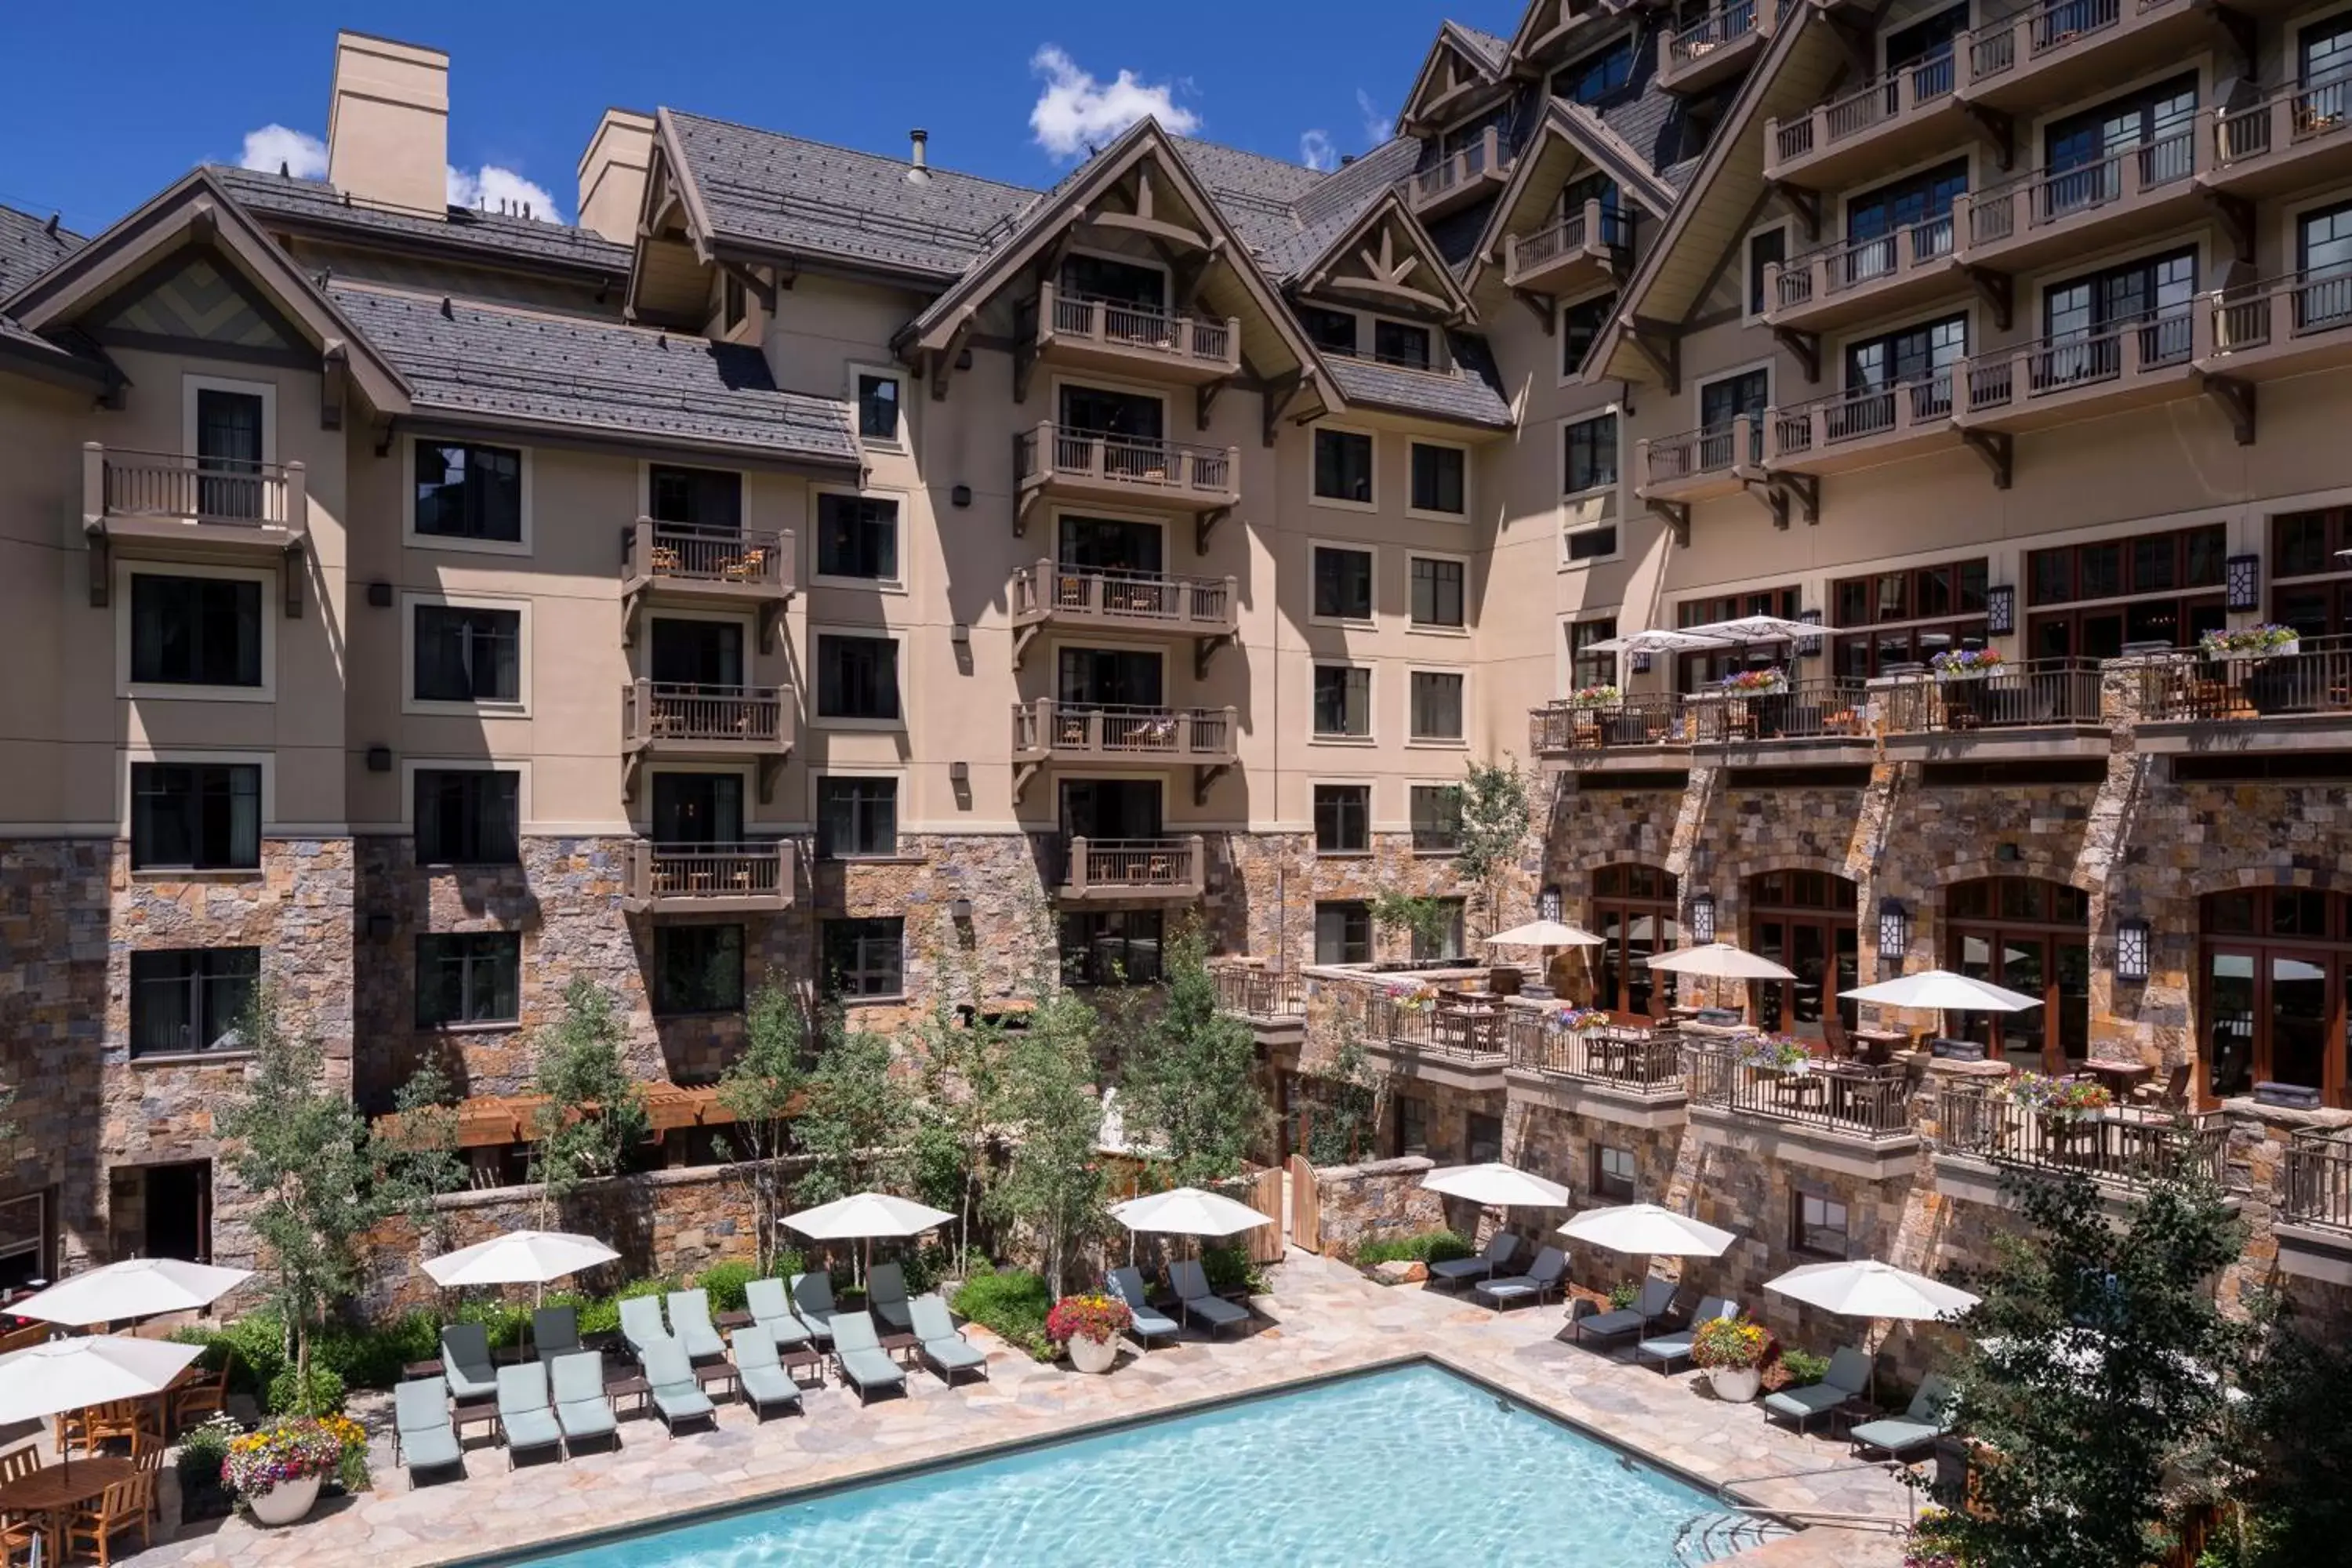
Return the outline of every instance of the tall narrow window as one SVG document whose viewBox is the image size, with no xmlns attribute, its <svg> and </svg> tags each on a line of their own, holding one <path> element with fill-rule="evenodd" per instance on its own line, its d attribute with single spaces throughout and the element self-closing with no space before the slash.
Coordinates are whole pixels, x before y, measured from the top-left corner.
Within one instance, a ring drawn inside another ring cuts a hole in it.
<svg viewBox="0 0 2352 1568">
<path fill-rule="evenodd" d="M 887 856 L 897 852 L 897 780 L 885 777 L 828 777 L 819 780 L 818 853 L 822 857 Z"/>
<path fill-rule="evenodd" d="M 1318 853 L 1360 853 L 1369 850 L 1369 785 L 1315 785 L 1313 798 Z"/>
<path fill-rule="evenodd" d="M 1369 963 L 1371 959 L 1371 924 L 1369 907 L 1361 901 L 1318 902 L 1315 908 L 1316 963 L 1327 964 Z"/>
<path fill-rule="evenodd" d="M 1571 422 L 1565 426 L 1563 493 L 1571 495 L 1615 486 L 1618 481 L 1618 420 L 1614 411 Z"/>
<path fill-rule="evenodd" d="M 1415 442 L 1411 447 L 1412 505 L 1414 510 L 1449 516 L 1462 516 L 1466 510 L 1465 489 L 1466 454 L 1462 448 Z"/>
<path fill-rule="evenodd" d="M 819 493 L 817 572 L 824 576 L 890 582 L 898 578 L 898 503 L 890 498 Z"/>
<path fill-rule="evenodd" d="M 1321 545 L 1313 547 L 1313 576 L 1314 615 L 1323 619 L 1370 620 L 1373 614 L 1373 553 L 1369 551 Z"/>
<path fill-rule="evenodd" d="M 899 439 L 900 384 L 898 377 L 861 372 L 856 378 L 856 396 L 860 437 L 868 442 L 890 442 Z"/>
<path fill-rule="evenodd" d="M 884 721 L 897 721 L 901 715 L 898 684 L 898 645 L 893 638 L 820 633 L 816 637 L 818 674 L 818 717 Z"/>
</svg>

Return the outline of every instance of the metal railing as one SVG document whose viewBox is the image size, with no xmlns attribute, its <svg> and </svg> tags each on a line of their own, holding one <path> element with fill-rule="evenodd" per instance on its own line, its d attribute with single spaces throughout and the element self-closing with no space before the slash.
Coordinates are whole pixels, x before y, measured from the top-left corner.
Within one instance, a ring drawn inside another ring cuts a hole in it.
<svg viewBox="0 0 2352 1568">
<path fill-rule="evenodd" d="M 2352 1230 L 2352 1142 L 2340 1129 L 2304 1129 L 2293 1132 L 2285 1155 L 2280 1217 L 2291 1221 Z"/>
<path fill-rule="evenodd" d="M 2042 395 L 2123 380 L 2145 371 L 2186 365 L 2195 357 L 2197 319 L 2193 306 L 2170 307 L 2151 316 L 2108 323 L 2099 328 L 2044 339 L 1963 361 L 1966 411 L 1975 414 L 2011 406 Z"/>
<path fill-rule="evenodd" d="M 1683 1060 L 1689 1097 L 1694 1103 L 1719 1106 L 1742 1114 L 1819 1128 L 1874 1142 L 1912 1134 L 1910 1105 L 1914 1086 L 1906 1068 L 1815 1063 L 1801 1072 L 1764 1069 L 1745 1066 L 1735 1048 L 1685 1046 Z"/>
<path fill-rule="evenodd" d="M 1013 705 L 1013 749 L 1017 755 L 1153 755 L 1205 762 L 1228 762 L 1234 753 L 1236 711 L 1234 708 L 1193 710 L 1062 704 L 1050 698 Z"/>
<path fill-rule="evenodd" d="M 2282 716 L 2352 713 L 2352 635 L 2302 638 L 2294 645 L 2267 653 L 2231 654 L 2209 658 L 2193 651 L 2148 663 L 2141 672 L 2140 715 L 2144 720 L 2182 721 L 2250 721 Z"/>
<path fill-rule="evenodd" d="M 788 593 L 793 587 L 793 535 L 788 531 L 748 531 L 672 522 L 660 522 L 640 518 L 624 537 L 623 576 L 683 583 L 701 583 Z"/>
<path fill-rule="evenodd" d="M 1042 559 L 1034 568 L 1022 568 L 1013 578 L 1013 611 L 1017 619 L 1035 619 L 1055 615 L 1095 616 L 1121 621 L 1160 623 L 1213 632 L 1231 629 L 1235 622 L 1237 586 L 1235 578 L 1199 578 L 1061 565 Z"/>
<path fill-rule="evenodd" d="M 1608 707 L 1581 706 L 1558 701 L 1532 710 L 1530 715 L 1530 749 L 1538 755 L 1601 750 L 1612 746 L 1680 744 L 1687 739 L 1680 697 L 1670 692 L 1627 695 Z"/>
<path fill-rule="evenodd" d="M 1866 736 L 1865 688 L 1862 681 L 1832 678 L 1820 678 L 1790 682 L 1783 690 L 1742 694 L 1716 690 L 1689 694 L 1683 699 L 1685 729 L 1693 743 L 1850 738 L 1859 739 Z"/>
<path fill-rule="evenodd" d="M 1417 1004 L 1380 984 L 1326 983 L 1340 1022 L 1356 1025 L 1367 1038 L 1472 1065 L 1499 1067 L 1507 1061 L 1505 1011 L 1500 1005 L 1438 1001 Z"/>
<path fill-rule="evenodd" d="M 1050 282 L 1041 286 L 1044 319 L 1051 324 L 1051 333 L 1105 345 L 1150 352 L 1179 359 L 1222 365 L 1234 363 L 1238 322 L 1233 320 L 1196 318 L 1121 301 L 1063 293 Z"/>
<path fill-rule="evenodd" d="M 1304 1004 L 1297 988 L 1296 978 L 1290 972 L 1245 964 L 1230 963 L 1212 965 L 1219 1010 L 1251 1017 L 1280 1017 L 1302 1012 Z"/>
<path fill-rule="evenodd" d="M 1509 1016 L 1507 1035 L 1511 1068 L 1525 1071 L 1657 1091 L 1674 1090 L 1682 1087 L 1682 1044 L 1671 1031 L 1612 1024 L 1587 1030 L 1570 1030 L 1551 1017 L 1518 1010 Z"/>
<path fill-rule="evenodd" d="M 1948 419 L 1952 413 L 1953 376 L 1948 367 L 1916 381 L 1881 387 L 1855 388 L 1769 412 L 1769 451 L 1774 459 L 1794 457 Z"/>
<path fill-rule="evenodd" d="M 2008 728 L 2096 724 L 2101 722 L 2101 675 L 2097 660 L 2054 658 L 1999 667 L 1980 676 L 1926 677 L 1879 689 L 1888 734 L 1960 732 Z"/>
<path fill-rule="evenodd" d="M 1027 483 L 1051 479 L 1102 482 L 1156 490 L 1222 497 L 1234 493 L 1236 470 L 1235 450 L 1127 437 L 1046 423 L 1015 435 L 1017 479 Z"/>
<path fill-rule="evenodd" d="M 2227 1132 L 2225 1118 L 2221 1113 L 2176 1113 L 2126 1107 L 2061 1116 L 2021 1105 L 1995 1092 L 1965 1086 L 1943 1086 L 1936 1104 L 1938 1146 L 1946 1152 L 1977 1155 L 1998 1163 L 2042 1170 L 2073 1172 L 2135 1184 L 2202 1170 L 2218 1182 L 2224 1175 Z"/>
<path fill-rule="evenodd" d="M 633 744 L 660 742 L 732 742 L 780 743 L 789 736 L 785 694 L 783 688 L 666 683 L 639 679 L 623 687 L 625 740 Z"/>
<path fill-rule="evenodd" d="M 2122 0 L 2061 0 L 2056 4 L 2034 6 L 1983 26 L 1966 37 L 1970 82 L 1975 83 L 2005 75 L 2015 69 L 2021 55 L 2028 63 L 2082 37 L 2116 26 L 2125 15 Z"/>
<path fill-rule="evenodd" d="M 1199 895 L 1204 889 L 1205 842 L 1197 835 L 1179 838 L 1097 839 L 1073 835 L 1065 845 L 1064 892 L 1077 897 L 1090 893 L 1181 894 Z"/>
<path fill-rule="evenodd" d="M 1669 35 L 1666 58 L 1672 66 L 1690 65 L 1720 47 L 1757 32 L 1760 21 L 1769 27 L 1774 12 L 1770 0 L 1736 0 L 1731 4 L 1720 5 L 1697 21 Z"/>
<path fill-rule="evenodd" d="M 85 513 L 93 520 L 104 517 L 158 519 L 194 525 L 231 525 L 304 533 L 307 521 L 306 471 L 302 463 L 239 463 L 189 455 L 105 448 L 100 443 L 85 444 Z"/>
<path fill-rule="evenodd" d="M 2352 267 L 2337 264 L 2272 279 L 2261 280 L 2210 296 L 2213 325 L 2213 350 L 2218 353 L 2239 353 L 2268 347 L 2294 338 L 2336 331 L 2352 325 Z"/>
<path fill-rule="evenodd" d="M 631 890 L 644 899 L 738 899 L 782 895 L 786 888 L 783 850 L 782 842 L 704 843 L 661 843 L 640 841 L 634 846 Z"/>
</svg>

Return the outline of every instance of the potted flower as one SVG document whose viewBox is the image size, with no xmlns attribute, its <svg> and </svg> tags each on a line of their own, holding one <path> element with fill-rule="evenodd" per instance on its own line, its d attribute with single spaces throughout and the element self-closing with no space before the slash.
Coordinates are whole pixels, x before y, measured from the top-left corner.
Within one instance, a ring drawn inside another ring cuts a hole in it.
<svg viewBox="0 0 2352 1568">
<path fill-rule="evenodd" d="M 1761 1384 L 1761 1371 L 1772 1344 L 1771 1336 L 1759 1325 L 1745 1319 L 1717 1318 L 1696 1327 L 1692 1337 L 1692 1360 L 1704 1370 L 1717 1398 L 1737 1404 L 1754 1400 Z"/>
<path fill-rule="evenodd" d="M 1813 1058 L 1811 1051 L 1802 1041 L 1784 1034 L 1755 1036 L 1742 1041 L 1738 1048 L 1739 1064 L 1760 1073 L 1770 1074 L 1802 1074 L 1809 1070 Z"/>
<path fill-rule="evenodd" d="M 1597 1029 L 1609 1023 L 1609 1014 L 1603 1009 L 1569 1005 L 1559 1009 L 1556 1015 L 1557 1023 L 1564 1032 L 1580 1034 Z"/>
<path fill-rule="evenodd" d="M 2108 1089 L 2093 1080 L 2054 1078 L 2028 1070 L 2014 1075 L 2001 1089 L 2007 1100 L 2037 1116 L 2046 1145 L 2054 1152 L 2068 1150 L 2079 1131 L 2114 1102 Z"/>
<path fill-rule="evenodd" d="M 1931 661 L 1931 667 L 1937 678 L 1945 680 L 1984 677 L 1995 671 L 2004 663 L 2000 650 L 1990 647 L 1949 650 L 1935 655 Z"/>
<path fill-rule="evenodd" d="M 1727 692 L 1739 696 L 1770 695 L 1785 691 L 1787 685 L 1787 673 L 1784 668 L 1775 666 L 1738 670 L 1726 678 L 1721 685 Z"/>
<path fill-rule="evenodd" d="M 1118 1337 L 1132 1327 L 1132 1311 L 1123 1300 L 1102 1293 L 1063 1297 L 1049 1311 L 1046 1327 L 1048 1339 L 1065 1347 L 1075 1368 L 1085 1373 L 1108 1373 L 1116 1361 Z"/>
<path fill-rule="evenodd" d="M 1622 703 L 1622 692 L 1616 686 L 1609 684 L 1596 684 L 1579 688 L 1571 693 L 1568 700 L 1570 709 L 1590 710 L 1614 708 Z"/>
<path fill-rule="evenodd" d="M 343 1417 L 283 1416 L 230 1442 L 221 1473 L 226 1483 L 261 1525 L 277 1526 L 293 1523 L 309 1513 L 324 1481 L 343 1475 L 347 1454 L 355 1447 L 363 1457 L 365 1438 L 358 1425 Z"/>
<path fill-rule="evenodd" d="M 2299 633 L 2293 627 L 2273 622 L 2240 628 L 2216 628 L 2203 633 L 2200 640 L 2200 652 L 2207 658 L 2233 658 L 2261 659 L 2299 652 Z"/>
<path fill-rule="evenodd" d="M 1410 1014 L 1416 1014 L 1428 1011 L 1434 1007 L 1438 1000 L 1438 993 L 1435 986 L 1426 982 L 1419 982 L 1407 986 L 1392 990 L 1391 994 L 1399 1010 Z"/>
</svg>

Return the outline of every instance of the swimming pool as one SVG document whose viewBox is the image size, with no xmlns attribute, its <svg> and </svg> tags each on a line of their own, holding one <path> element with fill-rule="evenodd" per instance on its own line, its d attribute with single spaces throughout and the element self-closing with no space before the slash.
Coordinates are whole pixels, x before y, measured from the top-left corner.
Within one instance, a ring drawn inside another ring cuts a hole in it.
<svg viewBox="0 0 2352 1568">
<path fill-rule="evenodd" d="M 1423 1363 L 1356 1376 L 966 1464 L 867 1482 L 794 1501 L 517 1563 L 515 1568 L 856 1568 L 867 1564 L 1046 1564 L 1107 1561 L 1191 1565 L 1476 1562 L 1503 1552 L 1564 1568 L 1675 1568 L 1706 1563 L 1760 1538 L 1704 1491 L 1454 1373 Z"/>
</svg>

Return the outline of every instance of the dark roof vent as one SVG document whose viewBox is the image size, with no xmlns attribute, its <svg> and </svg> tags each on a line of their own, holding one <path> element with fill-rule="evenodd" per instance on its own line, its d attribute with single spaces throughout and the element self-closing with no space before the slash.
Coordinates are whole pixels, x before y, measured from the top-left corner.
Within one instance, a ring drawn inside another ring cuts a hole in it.
<svg viewBox="0 0 2352 1568">
<path fill-rule="evenodd" d="M 1357 161 L 1357 155 L 1350 153 L 1341 154 L 1339 161 L 1339 166 L 1343 168 L 1348 167 Z"/>
<path fill-rule="evenodd" d="M 910 166 L 907 174 L 908 182 L 914 184 L 927 183 L 930 177 L 927 162 L 928 131 L 919 128 L 910 131 Z"/>
</svg>

